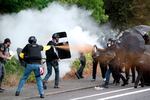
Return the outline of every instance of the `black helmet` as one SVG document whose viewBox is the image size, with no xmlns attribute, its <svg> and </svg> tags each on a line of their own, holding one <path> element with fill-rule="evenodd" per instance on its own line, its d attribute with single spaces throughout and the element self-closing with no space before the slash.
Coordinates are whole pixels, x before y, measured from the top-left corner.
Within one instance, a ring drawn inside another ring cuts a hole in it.
<svg viewBox="0 0 150 100">
<path fill-rule="evenodd" d="M 113 39 L 111 38 L 109 38 L 108 41 L 113 41 Z"/>
<path fill-rule="evenodd" d="M 56 34 L 53 34 L 52 37 L 54 39 L 58 38 L 60 37 Z"/>
<path fill-rule="evenodd" d="M 28 40 L 29 43 L 32 44 L 36 43 L 37 42 L 37 38 L 36 40 L 35 36 L 30 36 Z"/>
</svg>

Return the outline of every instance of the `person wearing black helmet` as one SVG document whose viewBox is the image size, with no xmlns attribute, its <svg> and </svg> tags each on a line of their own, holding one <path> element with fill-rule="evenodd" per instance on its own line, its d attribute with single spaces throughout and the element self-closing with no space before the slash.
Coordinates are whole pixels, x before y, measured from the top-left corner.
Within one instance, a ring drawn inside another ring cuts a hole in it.
<svg viewBox="0 0 150 100">
<path fill-rule="evenodd" d="M 150 44 L 150 38 L 148 34 L 144 34 L 143 39 L 144 37 L 145 43 L 146 45 Z"/>
<path fill-rule="evenodd" d="M 43 83 L 44 89 L 47 89 L 47 85 L 46 84 L 48 80 L 52 73 L 52 66 L 54 68 L 55 74 L 55 81 L 54 88 L 59 88 L 59 62 L 58 64 L 59 56 L 57 50 L 55 47 L 59 41 L 59 39 L 58 35 L 54 34 L 52 37 L 52 40 L 48 42 L 47 46 L 48 45 L 52 45 L 50 49 L 46 51 L 46 59 L 47 69 L 47 73 L 44 79 L 43 78 Z"/>
<path fill-rule="evenodd" d="M 44 46 L 39 45 L 35 42 L 37 42 L 37 38 L 36 40 L 35 36 L 30 36 L 28 40 L 29 44 L 27 44 L 23 49 L 21 54 L 20 52 L 20 57 L 25 60 L 26 64 L 27 62 L 25 69 L 24 74 L 20 80 L 18 87 L 16 91 L 16 92 L 15 96 L 19 96 L 20 92 L 28 77 L 32 71 L 34 72 L 38 88 L 39 94 L 40 94 L 40 98 L 44 98 L 44 94 L 42 81 L 40 73 L 41 59 L 42 59 L 41 52 L 42 50 L 46 50 L 49 48 Z"/>
<path fill-rule="evenodd" d="M 5 90 L 1 88 L 2 82 L 4 78 L 5 71 L 4 67 L 5 69 L 4 65 L 7 59 L 10 59 L 9 47 L 10 47 L 11 42 L 9 38 L 6 38 L 3 43 L 0 43 L 0 92 L 3 92 Z"/>
</svg>

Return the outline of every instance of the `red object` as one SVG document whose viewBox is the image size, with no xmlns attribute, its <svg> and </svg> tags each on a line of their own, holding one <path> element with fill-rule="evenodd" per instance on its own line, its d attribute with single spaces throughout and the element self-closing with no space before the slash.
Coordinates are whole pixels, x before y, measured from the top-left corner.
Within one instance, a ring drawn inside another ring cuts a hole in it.
<svg viewBox="0 0 150 100">
<path fill-rule="evenodd" d="M 40 75 L 43 75 L 44 73 L 44 67 L 40 67 Z"/>
</svg>

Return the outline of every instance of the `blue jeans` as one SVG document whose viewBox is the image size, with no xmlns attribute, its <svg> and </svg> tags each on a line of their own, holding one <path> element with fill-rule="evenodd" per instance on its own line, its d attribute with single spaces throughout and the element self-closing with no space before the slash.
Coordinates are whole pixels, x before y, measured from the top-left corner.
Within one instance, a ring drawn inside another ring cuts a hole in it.
<svg viewBox="0 0 150 100">
<path fill-rule="evenodd" d="M 4 64 L 0 62 L 0 87 L 1 89 L 2 82 L 4 78 L 5 73 L 5 69 Z"/>
<path fill-rule="evenodd" d="M 40 68 L 40 64 L 27 64 L 26 68 L 25 69 L 24 74 L 20 80 L 17 90 L 19 92 L 20 92 L 28 77 L 32 71 L 34 72 L 36 79 L 38 90 L 40 95 L 43 94 L 44 94 L 43 86 L 41 77 L 40 76 L 40 71 L 39 66 Z"/>
<path fill-rule="evenodd" d="M 51 62 L 46 62 L 47 66 L 47 73 L 44 79 L 44 81 L 48 81 L 49 78 L 52 74 L 52 66 L 54 68 L 55 74 L 55 86 L 58 86 L 59 84 L 59 66 L 57 61 L 49 61 Z"/>
<path fill-rule="evenodd" d="M 110 78 L 110 74 L 113 72 L 109 69 L 111 68 L 107 69 L 105 76 L 107 84 L 108 83 L 109 83 Z"/>
</svg>

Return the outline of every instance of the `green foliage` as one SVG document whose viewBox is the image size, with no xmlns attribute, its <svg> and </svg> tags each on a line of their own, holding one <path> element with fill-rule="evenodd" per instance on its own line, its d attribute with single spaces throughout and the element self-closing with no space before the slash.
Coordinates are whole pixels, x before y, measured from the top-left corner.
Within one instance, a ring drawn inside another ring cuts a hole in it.
<svg viewBox="0 0 150 100">
<path fill-rule="evenodd" d="M 103 4 L 104 6 L 103 0 L 88 0 L 88 3 L 87 0 L 80 0 L 79 5 L 84 6 L 85 6 L 87 10 L 93 10 L 92 16 L 98 21 L 96 22 L 100 22 L 98 23 L 102 22 L 106 22 L 108 18 L 107 14 L 106 16 L 105 14 L 105 10 L 103 8 Z"/>
<path fill-rule="evenodd" d="M 149 37 L 150 36 L 150 32 L 148 32 Z"/>
<path fill-rule="evenodd" d="M 109 18 L 112 23 L 113 23 L 114 27 L 117 27 L 121 29 L 124 28 L 121 26 L 126 26 L 127 21 L 128 23 L 129 18 L 133 16 L 131 10 L 131 5 L 133 1 L 134 0 L 104 0 L 106 13 L 109 15 Z"/>
<path fill-rule="evenodd" d="M 92 11 L 92 15 L 96 20 L 98 23 L 102 22 L 106 22 L 108 20 L 108 16 L 106 15 L 105 14 L 105 10 L 103 8 L 103 4 L 104 6 L 103 0 L 87 0 L 89 1 L 85 0 L 0 0 L 0 13 L 6 13 L 19 12 L 21 10 L 29 8 L 34 8 L 41 9 L 47 7 L 48 3 L 52 2 L 53 1 L 58 1 L 62 3 L 66 3 L 70 5 L 75 4 L 88 10 L 91 10 Z"/>
<path fill-rule="evenodd" d="M 131 24 L 136 25 L 143 24 L 150 25 L 150 12 L 149 14 L 150 10 L 150 0 L 133 0 L 132 7 L 132 9 L 133 17 L 129 20 L 129 24 L 133 25 Z"/>
<path fill-rule="evenodd" d="M 70 4 L 74 4 L 78 5 L 78 6 L 86 9 L 87 10 L 91 10 L 92 11 L 92 15 L 97 22 L 99 23 L 103 22 L 102 23 L 107 21 L 108 20 L 108 16 L 106 14 L 105 16 L 105 11 L 103 7 L 104 3 L 103 0 L 87 0 L 89 1 L 85 0 L 57 0 L 60 2 Z"/>
<path fill-rule="evenodd" d="M 119 28 L 121 30 L 123 30 L 129 27 L 130 27 L 141 24 L 147 24 L 148 26 L 150 15 L 149 10 L 150 12 L 150 0 L 143 0 L 145 1 L 141 0 L 104 0 L 106 13 L 107 14 L 109 15 L 109 20 L 112 22 L 113 26 Z"/>
<path fill-rule="evenodd" d="M 29 83 L 35 83 L 36 81 L 34 72 L 31 72 L 31 73 L 27 81 Z"/>
<path fill-rule="evenodd" d="M 72 67 L 76 69 L 79 69 L 79 65 L 80 65 L 79 59 L 75 59 L 72 64 Z"/>
<path fill-rule="evenodd" d="M 6 71 L 6 75 L 9 74 L 14 74 L 21 75 L 23 72 L 23 67 L 20 65 L 18 60 L 14 57 L 12 59 L 6 62 L 5 67 Z"/>
<path fill-rule="evenodd" d="M 23 75 L 24 71 L 24 67 L 20 65 L 19 61 L 14 57 L 12 59 L 6 62 L 5 66 L 6 74 L 6 79 L 8 75 L 9 76 L 19 76 L 15 78 L 17 79 L 15 80 L 19 80 L 22 75 Z M 35 82 L 35 76 L 33 72 L 32 72 L 27 81 L 28 82 Z M 7 82 L 10 80 L 5 79 L 6 82 L 7 80 Z"/>
<path fill-rule="evenodd" d="M 32 8 L 36 8 L 41 9 L 47 6 L 49 2 L 52 2 L 52 0 L 0 0 L 0 13 L 5 13 L 18 12 L 23 9 Z"/>
<path fill-rule="evenodd" d="M 76 69 L 79 69 L 80 65 L 79 67 L 80 63 L 79 59 L 75 59 L 72 64 L 72 67 Z M 89 63 L 93 63 L 91 62 L 92 60 L 92 58 L 91 53 L 87 53 L 86 55 L 85 53 L 86 61 L 86 65 Z"/>
</svg>

